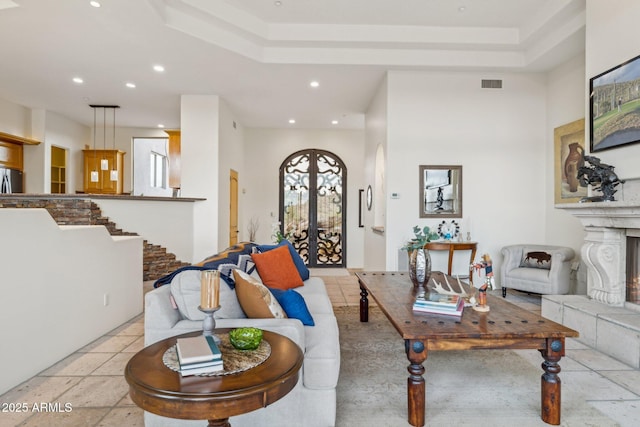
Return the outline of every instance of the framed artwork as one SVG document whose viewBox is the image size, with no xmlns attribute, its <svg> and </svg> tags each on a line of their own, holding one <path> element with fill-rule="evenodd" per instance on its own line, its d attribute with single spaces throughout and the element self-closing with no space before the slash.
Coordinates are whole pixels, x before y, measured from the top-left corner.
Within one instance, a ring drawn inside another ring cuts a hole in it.
<svg viewBox="0 0 640 427">
<path fill-rule="evenodd" d="M 598 75 L 590 79 L 590 152 L 592 153 L 614 148 L 628 144 L 640 142 L 640 55 L 630 60 Z"/>
<path fill-rule="evenodd" d="M 420 189 L 419 200 L 420 211 L 419 218 L 462 218 L 462 166 L 442 165 L 420 165 L 419 170 Z"/>
<path fill-rule="evenodd" d="M 578 170 L 584 163 L 585 127 L 585 119 L 580 119 L 554 129 L 554 160 L 555 190 L 555 203 L 572 203 L 580 201 L 580 199 L 587 196 L 587 187 L 581 187 L 578 178 Z"/>
</svg>

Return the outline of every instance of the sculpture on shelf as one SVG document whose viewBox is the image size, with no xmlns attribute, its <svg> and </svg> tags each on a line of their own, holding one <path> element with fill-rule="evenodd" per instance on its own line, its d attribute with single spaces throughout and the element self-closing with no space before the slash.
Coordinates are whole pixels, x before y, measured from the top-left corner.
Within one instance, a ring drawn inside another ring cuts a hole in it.
<svg viewBox="0 0 640 427">
<path fill-rule="evenodd" d="M 598 157 L 584 155 L 585 164 L 578 169 L 578 178 L 581 186 L 585 187 L 590 184 L 594 186 L 594 190 L 602 192 L 602 196 L 583 197 L 579 202 L 590 202 L 615 201 L 614 196 L 616 191 L 615 187 L 624 182 L 620 180 L 614 170 L 614 166 L 609 165 L 601 162 Z"/>
</svg>

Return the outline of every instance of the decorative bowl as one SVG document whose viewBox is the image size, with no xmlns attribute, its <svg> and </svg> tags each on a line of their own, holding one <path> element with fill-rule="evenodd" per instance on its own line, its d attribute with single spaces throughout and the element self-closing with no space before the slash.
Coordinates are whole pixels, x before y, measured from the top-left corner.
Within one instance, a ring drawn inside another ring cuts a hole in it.
<svg viewBox="0 0 640 427">
<path fill-rule="evenodd" d="M 263 332 L 261 329 L 252 327 L 244 327 L 235 329 L 229 332 L 229 336 L 231 344 L 237 349 L 242 350 L 253 350 L 257 348 L 260 344 L 262 340 Z"/>
</svg>

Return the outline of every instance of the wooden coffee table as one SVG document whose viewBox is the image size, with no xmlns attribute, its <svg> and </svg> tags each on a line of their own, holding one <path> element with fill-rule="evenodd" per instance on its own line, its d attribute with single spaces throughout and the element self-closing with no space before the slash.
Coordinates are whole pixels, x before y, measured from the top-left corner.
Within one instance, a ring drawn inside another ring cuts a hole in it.
<svg viewBox="0 0 640 427">
<path fill-rule="evenodd" d="M 201 334 L 201 331 L 169 338 L 158 342 L 145 348 L 133 356 L 125 368 L 125 377 L 130 387 L 130 395 L 133 401 L 144 410 L 166 417 L 197 420 L 208 420 L 210 426 L 230 426 L 229 417 L 249 412 L 271 404 L 283 397 L 295 387 L 303 360 L 302 350 L 292 341 L 281 335 L 264 330 L 263 338 L 271 345 L 271 354 L 263 363 L 248 370 L 234 374 L 219 376 L 193 376 L 183 377 L 178 373 L 166 367 L 162 359 L 165 351 L 175 344 L 177 338 Z M 217 334 L 228 333 L 228 329 L 218 329 Z"/>
<path fill-rule="evenodd" d="M 469 307 L 465 308 L 462 317 L 435 315 L 413 312 L 412 307 L 416 294 L 407 272 L 356 272 L 361 289 L 360 312 L 360 321 L 368 322 L 368 297 L 371 296 L 405 341 L 405 352 L 409 361 L 408 396 L 408 422 L 414 426 L 424 426 L 425 420 L 426 396 L 425 392 L 424 363 L 430 350 L 517 349 L 538 349 L 544 358 L 541 382 L 541 419 L 548 424 L 559 425 L 561 409 L 561 382 L 559 377 L 560 367 L 558 363 L 565 352 L 565 337 L 578 337 L 578 332 L 551 321 L 499 298 L 487 296 L 490 312 L 478 312 Z M 435 271 L 431 276 L 440 283 L 444 283 L 444 274 Z M 456 280 L 450 277 L 448 282 L 457 286 Z"/>
</svg>

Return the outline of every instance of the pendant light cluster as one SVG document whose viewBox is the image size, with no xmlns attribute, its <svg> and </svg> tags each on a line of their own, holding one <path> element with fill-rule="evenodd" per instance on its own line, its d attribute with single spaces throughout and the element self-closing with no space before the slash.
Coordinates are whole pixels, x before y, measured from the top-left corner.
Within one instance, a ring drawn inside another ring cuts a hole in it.
<svg viewBox="0 0 640 427">
<path fill-rule="evenodd" d="M 110 169 L 109 160 L 106 155 L 107 135 L 107 111 L 111 110 L 112 115 L 111 124 L 111 132 L 112 148 L 115 152 L 116 109 L 121 108 L 117 105 L 99 105 L 91 104 L 90 106 L 93 110 L 94 117 L 93 130 L 93 138 L 94 164 L 96 168 L 90 172 L 90 182 L 100 182 L 100 171 L 110 171 L 110 181 L 118 181 L 118 172 L 116 162 L 113 161 Z M 99 170 L 97 170 L 97 151 L 96 147 L 98 139 L 97 124 L 98 126 L 98 115 L 100 109 L 102 113 L 102 139 L 103 145 L 101 155 Z"/>
</svg>

